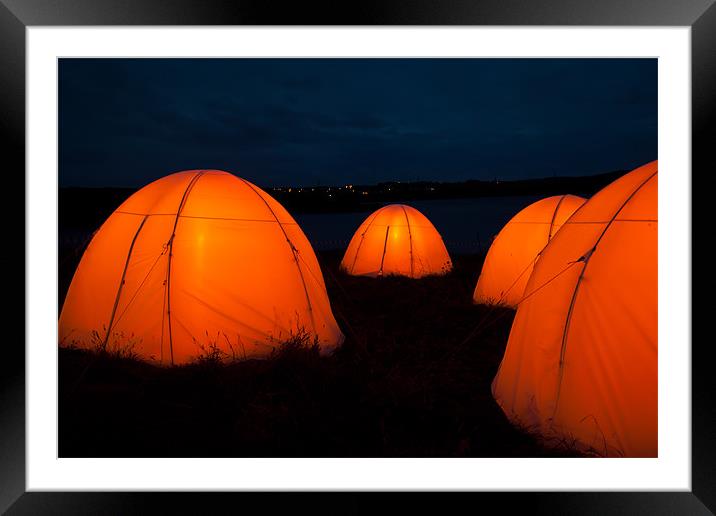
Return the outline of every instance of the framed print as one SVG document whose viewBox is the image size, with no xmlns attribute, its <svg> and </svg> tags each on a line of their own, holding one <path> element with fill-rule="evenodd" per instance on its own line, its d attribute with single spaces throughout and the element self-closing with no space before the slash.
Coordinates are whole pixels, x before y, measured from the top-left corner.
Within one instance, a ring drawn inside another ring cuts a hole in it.
<svg viewBox="0 0 716 516">
<path fill-rule="evenodd" d="M 1 376 L 0 507 L 11 514 L 146 511 L 151 503 L 193 514 L 214 498 L 246 498 L 246 491 L 472 491 L 517 511 L 602 513 L 619 509 L 634 514 L 710 513 L 716 510 L 714 432 L 710 339 L 692 338 L 712 303 L 692 296 L 691 277 L 705 269 L 695 230 L 707 220 L 695 195 L 705 191 L 714 108 L 716 9 L 709 1 L 621 6 L 545 2 L 537 9 L 495 2 L 364 3 L 353 12 L 314 5 L 279 10 L 254 2 L 118 5 L 112 2 L 1 2 L 3 138 L 11 161 L 5 176 L 25 192 L 24 224 L 7 224 L 8 267 L 24 258 L 24 348 L 9 345 Z M 372 495 L 349 495 L 348 509 L 380 501 Z M 153 491 L 194 491 L 193 496 L 160 494 Z M 711 284 L 697 279 L 694 294 Z"/>
</svg>

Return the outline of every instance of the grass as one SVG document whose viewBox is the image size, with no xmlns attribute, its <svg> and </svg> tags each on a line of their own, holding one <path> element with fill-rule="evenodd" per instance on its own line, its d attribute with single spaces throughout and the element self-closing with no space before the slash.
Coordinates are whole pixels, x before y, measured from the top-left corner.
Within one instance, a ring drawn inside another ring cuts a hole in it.
<svg viewBox="0 0 716 516">
<path fill-rule="evenodd" d="M 151 457 L 174 456 L 197 457 L 263 456 L 286 457 L 310 456 L 413 457 L 497 456 L 502 457 L 577 456 L 574 446 L 544 447 L 535 437 L 510 425 L 492 397 L 490 387 L 503 353 L 514 313 L 510 309 L 475 306 L 470 301 L 482 260 L 481 256 L 454 256 L 455 270 L 448 275 L 417 280 L 395 277 L 378 279 L 351 277 L 339 271 L 340 253 L 321 253 L 320 258 L 334 312 L 347 340 L 330 356 L 321 356 L 310 336 L 298 333 L 265 360 L 244 360 L 240 351 L 230 358 L 210 345 L 194 364 L 166 369 L 139 361 L 129 353 L 92 353 L 75 349 L 59 349 L 60 408 L 59 417 L 59 456 Z"/>
</svg>

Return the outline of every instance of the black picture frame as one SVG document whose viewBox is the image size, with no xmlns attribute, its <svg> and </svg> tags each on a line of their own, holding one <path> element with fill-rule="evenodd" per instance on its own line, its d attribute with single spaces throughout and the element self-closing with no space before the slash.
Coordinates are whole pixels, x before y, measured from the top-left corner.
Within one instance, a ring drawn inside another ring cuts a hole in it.
<svg viewBox="0 0 716 516">
<path fill-rule="evenodd" d="M 5 205 L 5 215 L 15 222 L 24 210 L 24 180 L 25 156 L 25 29 L 34 25 L 93 25 L 551 25 L 690 26 L 692 42 L 692 235 L 707 235 L 705 203 L 698 198 L 710 191 L 705 182 L 716 169 L 711 137 L 716 121 L 716 15 L 714 0 L 636 0 L 627 3 L 618 1 L 520 0 L 409 0 L 364 0 L 360 2 L 296 2 L 278 6 L 269 1 L 221 0 L 0 0 L 0 126 L 4 165 L 3 184 L 23 206 Z M 261 507 L 262 512 L 308 504 L 312 510 L 355 512 L 386 503 L 382 495 L 350 493 L 337 500 L 322 498 L 319 505 L 311 495 L 295 493 L 281 499 L 244 493 L 93 493 L 25 492 L 25 353 L 19 339 L 24 339 L 24 329 L 18 339 L 7 338 L 0 362 L 0 510 L 13 514 L 104 514 L 151 513 L 153 505 L 165 513 L 194 514 L 226 507 L 225 511 L 250 510 L 247 505 Z M 540 514 L 710 514 L 716 512 L 716 405 L 712 401 L 716 378 L 712 371 L 714 338 L 696 338 L 714 304 L 705 294 L 715 282 L 705 269 L 707 238 L 692 238 L 692 275 L 709 279 L 696 282 L 692 291 L 692 490 L 688 492 L 489 493 L 471 494 L 467 503 L 500 507 L 500 512 L 522 510 Z M 2 257 L 5 270 L 25 271 L 24 224 L 4 224 L 6 242 L 12 242 Z M 421 494 L 401 503 L 403 513 L 414 508 L 444 511 L 446 502 Z M 13 326 L 24 317 L 25 289 L 6 306 L 6 326 Z"/>
</svg>

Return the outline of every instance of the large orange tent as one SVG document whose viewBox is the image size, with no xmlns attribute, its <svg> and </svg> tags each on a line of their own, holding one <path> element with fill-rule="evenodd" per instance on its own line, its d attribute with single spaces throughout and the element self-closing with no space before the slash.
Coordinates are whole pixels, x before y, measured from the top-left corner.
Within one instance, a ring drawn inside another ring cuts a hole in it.
<svg viewBox="0 0 716 516">
<path fill-rule="evenodd" d="M 59 320 L 60 345 L 112 350 L 131 350 L 143 358 L 166 364 L 184 364 L 205 353 L 238 358 L 264 356 L 286 339 L 306 334 L 324 350 L 337 346 L 344 338 L 334 319 L 317 259 L 307 238 L 286 209 L 258 187 L 227 172 L 214 170 L 194 170 L 171 174 L 144 187 L 127 199 L 102 225 L 87 248 L 74 275 Z"/>
<path fill-rule="evenodd" d="M 493 395 L 508 417 L 517 424 L 540 434 L 548 440 L 558 439 L 577 448 L 608 456 L 653 457 L 657 455 L 657 216 L 658 163 L 654 161 L 623 176 L 597 193 L 567 220 L 542 253 L 536 264 L 515 317 L 502 363 L 492 385 Z"/>
<path fill-rule="evenodd" d="M 523 294 L 534 265 L 540 253 L 565 221 L 585 202 L 584 198 L 571 195 L 560 195 L 546 198 L 531 204 L 516 214 L 502 229 L 494 239 L 486 256 L 473 296 L 474 302 L 484 304 L 495 304 L 516 307 Z"/>
<path fill-rule="evenodd" d="M 341 263 L 341 268 L 350 274 L 374 277 L 389 275 L 399 275 L 418 278 L 428 275 L 444 274 L 452 269 L 451 260 L 440 235 L 431 222 L 415 208 L 400 204 L 392 204 L 381 208 L 370 215 L 360 226 L 351 240 Z"/>
</svg>

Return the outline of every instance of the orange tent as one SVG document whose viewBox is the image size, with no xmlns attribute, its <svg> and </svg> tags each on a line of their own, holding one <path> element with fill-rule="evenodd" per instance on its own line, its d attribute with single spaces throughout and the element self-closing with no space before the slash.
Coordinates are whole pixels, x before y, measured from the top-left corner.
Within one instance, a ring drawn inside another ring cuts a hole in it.
<svg viewBox="0 0 716 516">
<path fill-rule="evenodd" d="M 322 275 L 312 247 L 296 222 L 280 204 L 256 186 L 226 172 L 214 170 L 194 170 L 172 174 L 147 185 L 127 199 L 101 226 L 86 250 L 75 273 L 59 319 L 60 345 L 112 350 L 131 350 L 143 358 L 165 364 L 183 364 L 205 353 L 242 358 L 264 356 L 285 339 L 303 332 L 316 339 L 323 350 L 337 346 L 344 338 L 332 314 Z"/>
<path fill-rule="evenodd" d="M 362 223 L 351 240 L 341 263 L 341 268 L 350 274 L 374 277 L 388 275 L 400 275 L 416 278 L 436 274 L 443 274 L 451 270 L 452 263 L 439 233 L 428 219 L 416 209 L 406 205 L 392 204 L 379 209 L 372 214 Z"/>
<path fill-rule="evenodd" d="M 534 265 L 543 249 L 565 221 L 585 202 L 584 198 L 571 195 L 561 195 L 543 199 L 528 206 L 516 214 L 503 228 L 495 238 L 486 256 L 473 297 L 474 303 L 495 304 L 516 307 L 523 294 Z"/>
<path fill-rule="evenodd" d="M 653 457 L 657 455 L 657 216 L 658 163 L 654 161 L 623 176 L 597 193 L 567 220 L 537 261 L 514 320 L 504 357 L 492 386 L 493 395 L 506 414 L 514 423 L 540 433 L 546 439 L 560 439 L 581 449 L 608 456 Z"/>
</svg>

